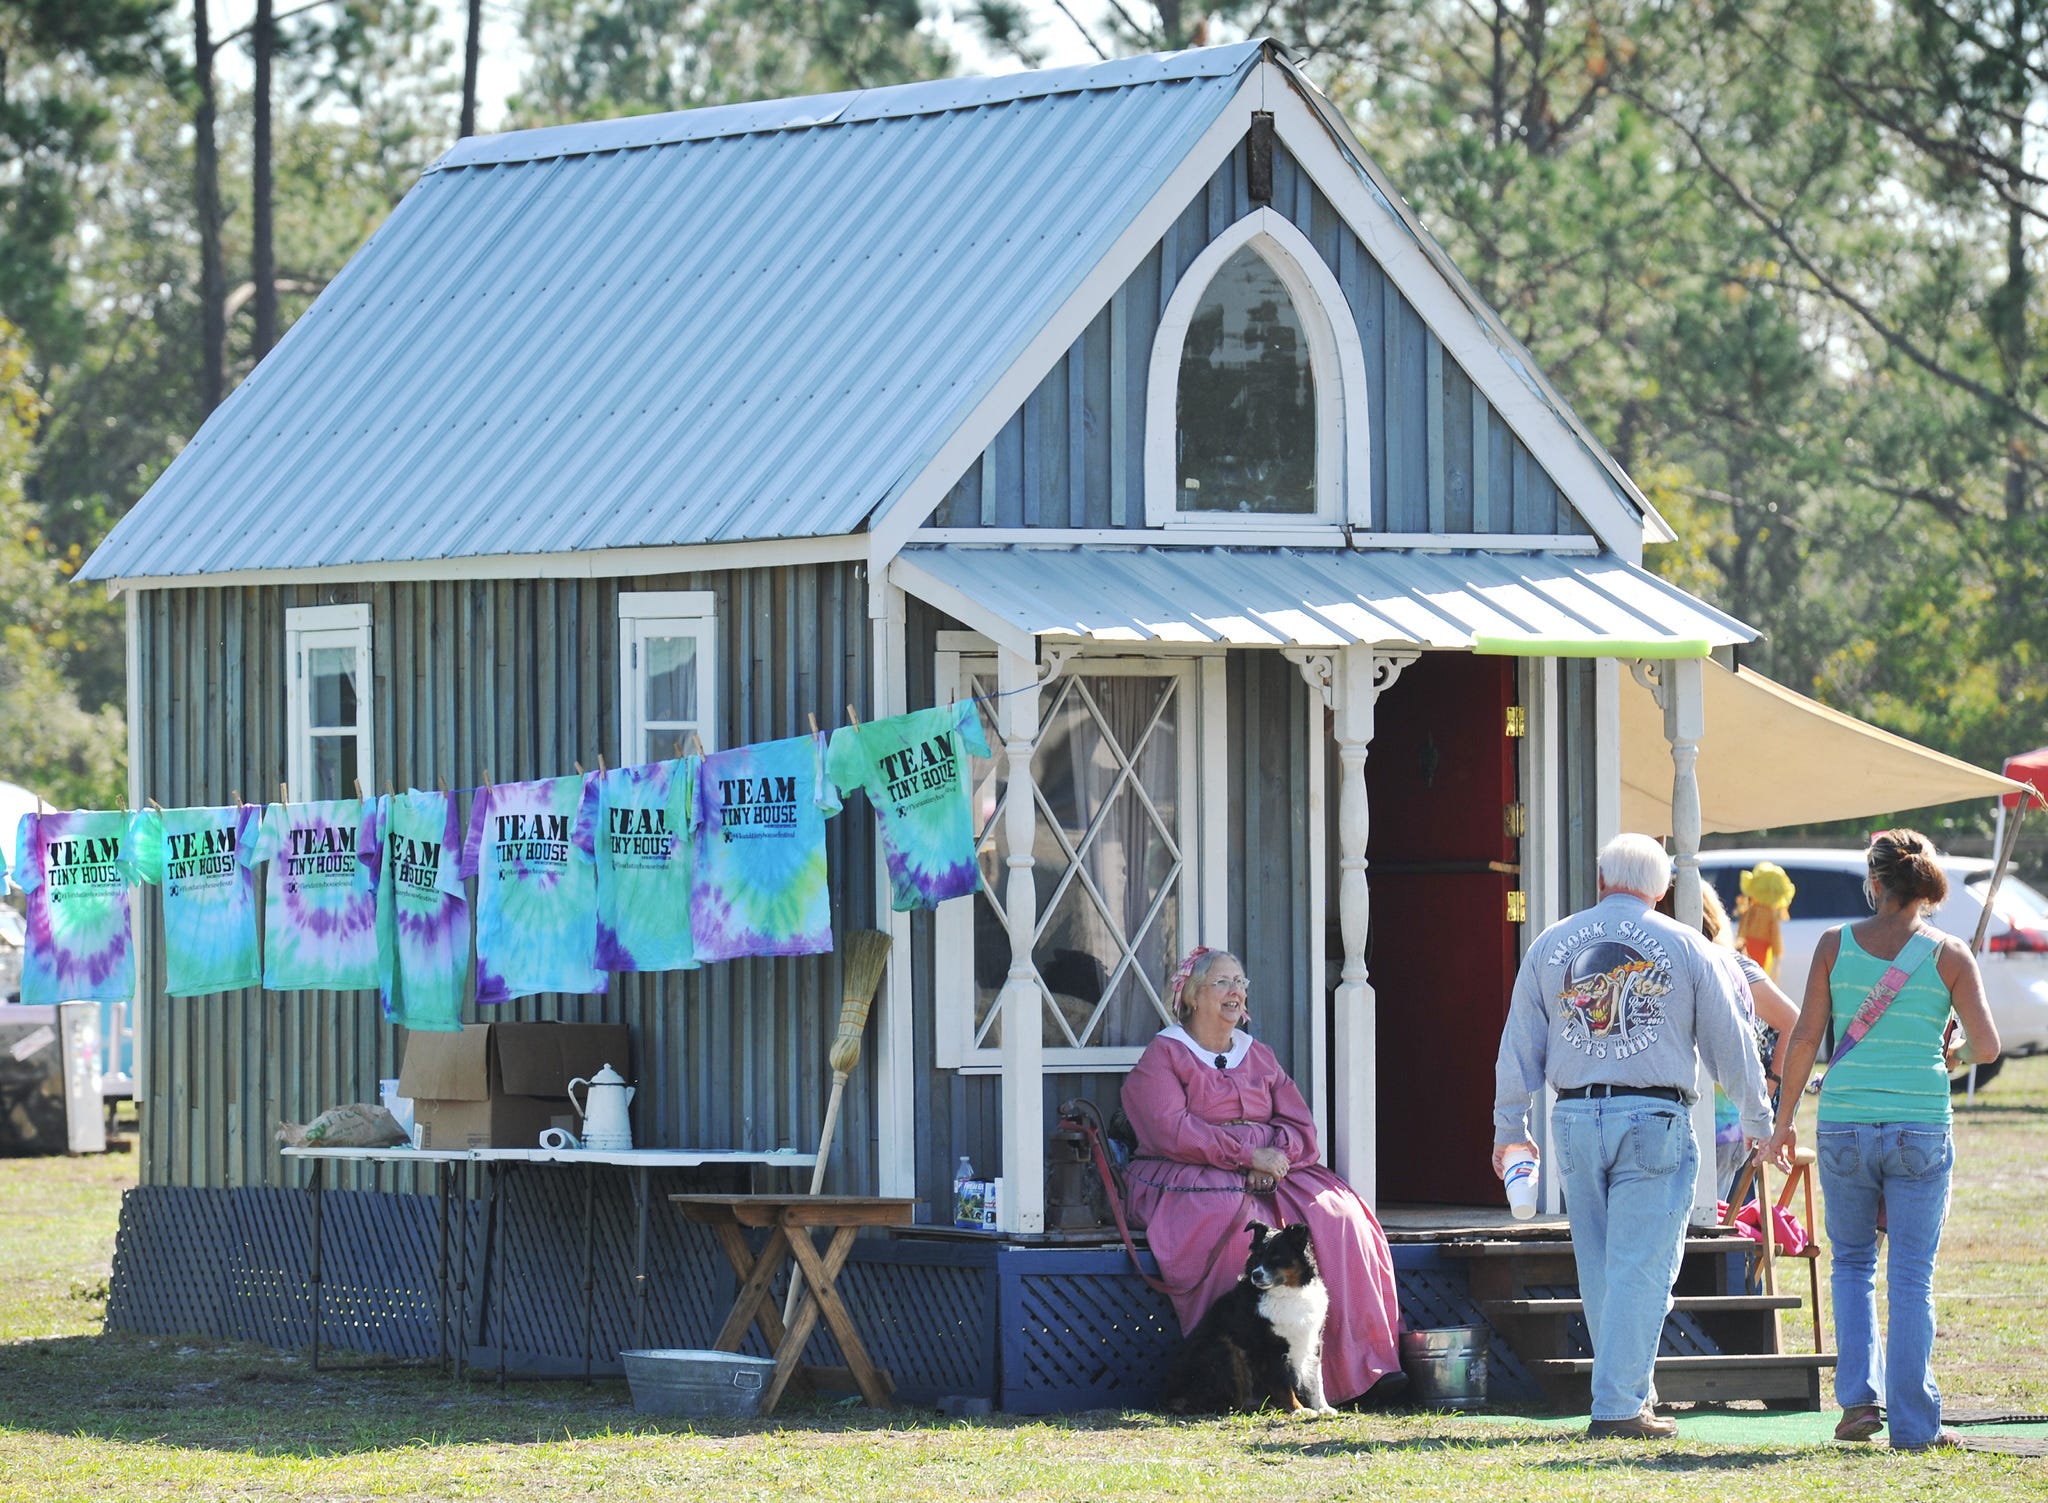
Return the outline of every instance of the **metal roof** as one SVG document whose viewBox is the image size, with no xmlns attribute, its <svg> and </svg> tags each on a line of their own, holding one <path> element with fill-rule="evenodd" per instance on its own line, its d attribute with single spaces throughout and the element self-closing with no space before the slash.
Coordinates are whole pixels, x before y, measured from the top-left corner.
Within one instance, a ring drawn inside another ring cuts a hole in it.
<svg viewBox="0 0 2048 1503">
<path fill-rule="evenodd" d="M 1528 551 L 1137 547 L 947 544 L 910 546 L 891 565 L 891 580 L 998 640 L 1060 635 L 1104 642 L 1224 643 L 1237 646 L 1335 647 L 1363 643 L 1544 652 L 1610 646 L 1617 655 L 1655 657 L 1660 644 L 1682 657 L 1688 644 L 1723 645 L 1754 640 L 1757 631 L 1613 554 Z"/>
<path fill-rule="evenodd" d="M 1255 43 L 993 79 L 968 79 L 525 132 L 465 142 L 435 165 L 92 556 L 86 578 L 133 578 L 851 533 L 917 474 L 1187 154 L 1255 65 L 1265 44 Z"/>
</svg>

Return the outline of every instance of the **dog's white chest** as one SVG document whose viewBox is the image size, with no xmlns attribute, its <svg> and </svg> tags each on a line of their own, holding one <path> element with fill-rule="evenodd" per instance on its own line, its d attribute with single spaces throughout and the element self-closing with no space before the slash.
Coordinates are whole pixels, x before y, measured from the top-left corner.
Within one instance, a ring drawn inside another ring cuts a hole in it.
<svg viewBox="0 0 2048 1503">
<path fill-rule="evenodd" d="M 1319 1361 L 1321 1338 L 1329 1303 L 1327 1289 L 1318 1281 L 1302 1287 L 1279 1286 L 1266 1290 L 1260 1297 L 1259 1311 L 1288 1345 L 1291 1365 L 1298 1374 L 1306 1372 Z"/>
</svg>

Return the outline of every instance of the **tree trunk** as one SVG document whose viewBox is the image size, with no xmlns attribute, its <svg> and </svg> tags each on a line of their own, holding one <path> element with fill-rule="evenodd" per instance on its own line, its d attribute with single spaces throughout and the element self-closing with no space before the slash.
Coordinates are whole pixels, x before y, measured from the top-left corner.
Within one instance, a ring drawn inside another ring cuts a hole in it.
<svg viewBox="0 0 2048 1503">
<path fill-rule="evenodd" d="M 476 134 L 476 117 L 482 12 L 482 0 L 468 0 L 462 100 L 459 130 L 459 138 L 466 138 Z"/>
<path fill-rule="evenodd" d="M 272 94 L 271 68 L 275 42 L 274 0 L 257 0 L 253 29 L 254 95 L 252 226 L 252 279 L 255 285 L 253 356 L 259 362 L 274 345 L 278 334 L 278 312 L 275 270 L 273 205 Z"/>
<path fill-rule="evenodd" d="M 198 95 L 195 111 L 194 193 L 200 243 L 201 359 L 201 416 L 210 415 L 225 396 L 224 268 L 222 264 L 218 150 L 216 136 L 215 46 L 211 39 L 207 0 L 193 0 L 194 53 Z"/>
</svg>

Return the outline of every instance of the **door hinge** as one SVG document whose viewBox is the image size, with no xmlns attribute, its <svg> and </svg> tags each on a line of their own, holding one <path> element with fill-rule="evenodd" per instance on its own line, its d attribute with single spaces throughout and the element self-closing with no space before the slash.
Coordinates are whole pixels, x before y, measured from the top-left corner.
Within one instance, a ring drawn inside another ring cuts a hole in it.
<svg viewBox="0 0 2048 1503">
<path fill-rule="evenodd" d="M 1507 893 L 1506 912 L 1506 921 L 1512 924 L 1526 923 L 1528 916 L 1527 893 L 1522 890 L 1511 890 Z"/>
<path fill-rule="evenodd" d="M 1504 833 L 1508 838 L 1519 839 L 1527 836 L 1527 808 L 1525 803 L 1517 801 L 1506 804 L 1503 809 L 1503 825 Z"/>
<path fill-rule="evenodd" d="M 1512 739 L 1525 737 L 1527 733 L 1527 708 L 1520 705 L 1510 705 L 1505 707 L 1505 737 Z"/>
</svg>

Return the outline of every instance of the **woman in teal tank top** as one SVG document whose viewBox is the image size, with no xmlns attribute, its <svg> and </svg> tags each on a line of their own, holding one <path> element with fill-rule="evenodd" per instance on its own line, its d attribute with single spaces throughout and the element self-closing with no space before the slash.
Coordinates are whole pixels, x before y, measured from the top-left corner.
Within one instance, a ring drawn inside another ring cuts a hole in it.
<svg viewBox="0 0 2048 1503">
<path fill-rule="evenodd" d="M 1966 944 L 1934 928 L 1926 918 L 1947 896 L 1947 882 L 1930 843 L 1916 831 L 1892 829 L 1873 837 L 1865 889 L 1874 916 L 1827 932 L 1816 949 L 1799 1019 L 1788 1047 L 1776 1131 L 1767 1152 L 1789 1171 L 1795 1138 L 1793 1118 L 1830 1020 L 1840 1041 L 1821 1088 L 1815 1143 L 1831 1252 L 1837 1359 L 1835 1387 L 1843 1412 L 1836 1438 L 1863 1441 L 1888 1425 L 1894 1450 L 1960 1444 L 1958 1436 L 1940 1426 L 1940 1398 L 1931 1367 L 1934 1321 L 1932 1273 L 1948 1205 L 1953 1148 L 1950 1130 L 1949 1071 L 1959 1064 L 1991 1062 L 2000 1050 L 1976 964 Z M 1849 1025 L 1893 965 L 1909 974 L 1865 1032 Z M 1874 1281 L 1879 1230 L 1889 1237 L 1887 1332 L 1879 1348 Z M 1963 1024 L 1963 1044 L 1945 1042 L 1951 1011 Z"/>
</svg>

